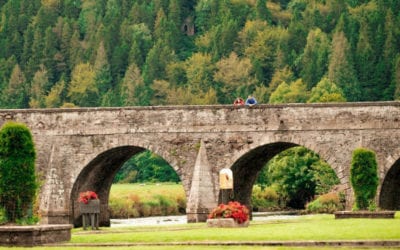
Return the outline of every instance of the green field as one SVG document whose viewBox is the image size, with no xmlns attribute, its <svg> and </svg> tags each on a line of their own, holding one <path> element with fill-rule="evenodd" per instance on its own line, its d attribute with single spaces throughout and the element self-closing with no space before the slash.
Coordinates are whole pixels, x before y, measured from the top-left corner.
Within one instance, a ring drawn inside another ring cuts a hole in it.
<svg viewBox="0 0 400 250">
<path fill-rule="evenodd" d="M 252 221 L 248 228 L 208 228 L 205 223 L 200 223 L 169 226 L 135 226 L 127 228 L 102 228 L 97 231 L 85 231 L 80 228 L 73 229 L 71 242 L 58 246 L 64 249 L 86 249 L 90 247 L 103 249 L 107 248 L 118 249 L 143 249 L 147 250 L 160 249 L 254 249 L 310 249 L 312 246 L 296 247 L 286 247 L 266 246 L 261 244 L 272 242 L 341 242 L 358 241 L 362 242 L 375 241 L 400 241 L 400 213 L 398 212 L 395 219 L 344 219 L 336 220 L 333 215 L 310 215 L 300 216 L 296 219 L 268 221 Z M 334 249 L 338 247 L 322 247 L 316 244 L 313 249 Z M 340 249 L 363 249 L 359 246 L 355 247 L 341 246 Z M 390 249 L 400 249 L 400 245 L 395 247 Z M 379 249 L 375 246 L 367 249 Z M 52 249 L 51 247 L 45 248 L 40 249 Z"/>
<path fill-rule="evenodd" d="M 183 189 L 183 186 L 179 184 L 167 183 L 161 183 L 157 184 L 151 183 L 153 184 L 114 184 L 111 189 L 109 203 L 110 214 L 112 218 L 133 218 L 138 217 L 159 216 L 184 214 L 186 209 L 186 196 Z"/>
<path fill-rule="evenodd" d="M 154 196 L 158 195 L 162 195 L 168 197 L 185 197 L 183 186 L 181 184 L 169 183 L 148 183 L 144 184 L 113 184 L 111 187 L 110 196 L 110 200 L 118 198 L 125 199 L 125 200 L 133 197 L 134 196 L 138 196 L 143 202 L 147 201 L 152 200 Z"/>
<path fill-rule="evenodd" d="M 336 220 L 333 215 L 309 215 L 301 216 L 297 219 L 268 221 L 251 221 L 249 228 L 231 228 L 227 229 L 215 228 L 208 228 L 205 223 L 200 223 L 170 226 L 155 226 L 120 228 L 102 228 L 101 232 L 83 231 L 80 229 L 75 229 L 71 242 L 76 243 L 96 243 L 119 242 L 143 243 L 166 242 L 203 242 L 214 241 L 225 242 L 230 241 L 241 242 L 252 241 L 250 242 L 265 241 L 291 241 L 296 240 L 308 241 L 315 240 L 319 241 L 334 240 L 400 240 L 400 215 L 398 212 L 395 219 L 344 219 Z"/>
</svg>

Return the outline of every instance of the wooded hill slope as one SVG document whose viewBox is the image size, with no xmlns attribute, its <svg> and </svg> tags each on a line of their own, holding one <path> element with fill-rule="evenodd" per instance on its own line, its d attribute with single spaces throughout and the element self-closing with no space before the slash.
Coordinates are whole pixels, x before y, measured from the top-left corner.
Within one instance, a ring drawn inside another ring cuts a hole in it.
<svg viewBox="0 0 400 250">
<path fill-rule="evenodd" d="M 252 94 L 262 103 L 396 100 L 400 95 L 400 1 L 394 0 L 159 0 L 0 0 L 0 108 L 23 108 L 154 105 L 183 104 L 221 104 L 232 103 L 236 96 L 245 96 Z"/>
</svg>

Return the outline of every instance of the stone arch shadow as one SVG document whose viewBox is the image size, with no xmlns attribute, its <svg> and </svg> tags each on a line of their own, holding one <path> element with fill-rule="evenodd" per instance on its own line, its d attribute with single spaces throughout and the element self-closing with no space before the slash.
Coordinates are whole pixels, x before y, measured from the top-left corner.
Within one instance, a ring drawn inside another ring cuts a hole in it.
<svg viewBox="0 0 400 250">
<path fill-rule="evenodd" d="M 71 191 L 70 200 L 70 223 L 77 227 L 82 226 L 81 216 L 79 210 L 79 205 L 78 201 L 79 193 L 88 190 L 95 191 L 98 195 L 100 199 L 100 215 L 99 222 L 100 226 L 110 226 L 110 218 L 108 210 L 109 196 L 114 177 L 125 162 L 135 155 L 148 149 L 137 146 L 119 146 L 106 150 L 99 154 L 84 167 L 77 177 Z M 181 177 L 178 172 L 179 179 Z"/>
<path fill-rule="evenodd" d="M 243 155 L 238 159 L 234 163 L 231 168 L 234 178 L 234 196 L 236 200 L 249 207 L 251 207 L 251 199 L 252 189 L 260 171 L 265 165 L 269 161 L 275 156 L 280 153 L 288 149 L 299 146 L 303 146 L 312 151 L 320 155 L 321 159 L 325 160 L 323 156 L 317 151 L 312 148 L 299 144 L 291 142 L 274 142 L 263 145 L 257 147 L 252 149 Z M 336 170 L 332 166 L 329 162 L 327 162 L 335 172 L 337 176 Z"/>
<path fill-rule="evenodd" d="M 379 207 L 383 209 L 390 210 L 400 210 L 400 159 L 398 159 L 392 166 L 388 171 L 386 175 L 383 180 L 379 196 Z"/>
</svg>

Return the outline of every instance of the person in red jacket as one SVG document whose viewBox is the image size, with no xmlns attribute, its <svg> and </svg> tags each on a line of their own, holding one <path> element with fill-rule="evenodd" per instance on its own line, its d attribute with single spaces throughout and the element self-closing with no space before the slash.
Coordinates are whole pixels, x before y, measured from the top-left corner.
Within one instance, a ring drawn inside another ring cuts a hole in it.
<svg viewBox="0 0 400 250">
<path fill-rule="evenodd" d="M 239 97 L 237 97 L 234 102 L 234 104 L 233 102 L 234 106 L 238 106 L 246 104 L 245 103 L 243 99 Z"/>
</svg>

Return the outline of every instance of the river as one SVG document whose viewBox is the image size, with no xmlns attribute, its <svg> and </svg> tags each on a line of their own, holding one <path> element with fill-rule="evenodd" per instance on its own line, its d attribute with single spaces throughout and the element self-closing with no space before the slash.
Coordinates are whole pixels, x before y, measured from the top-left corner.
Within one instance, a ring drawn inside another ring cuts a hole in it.
<svg viewBox="0 0 400 250">
<path fill-rule="evenodd" d="M 150 217 L 146 217 L 126 219 L 111 219 L 111 227 L 115 227 L 137 226 L 141 226 L 164 225 L 172 225 L 187 224 L 187 218 L 185 214 L 180 216 L 170 216 Z M 280 214 L 258 213 L 253 213 L 253 221 L 263 221 L 284 220 L 288 220 L 298 218 L 298 215 L 288 214 Z"/>
</svg>

